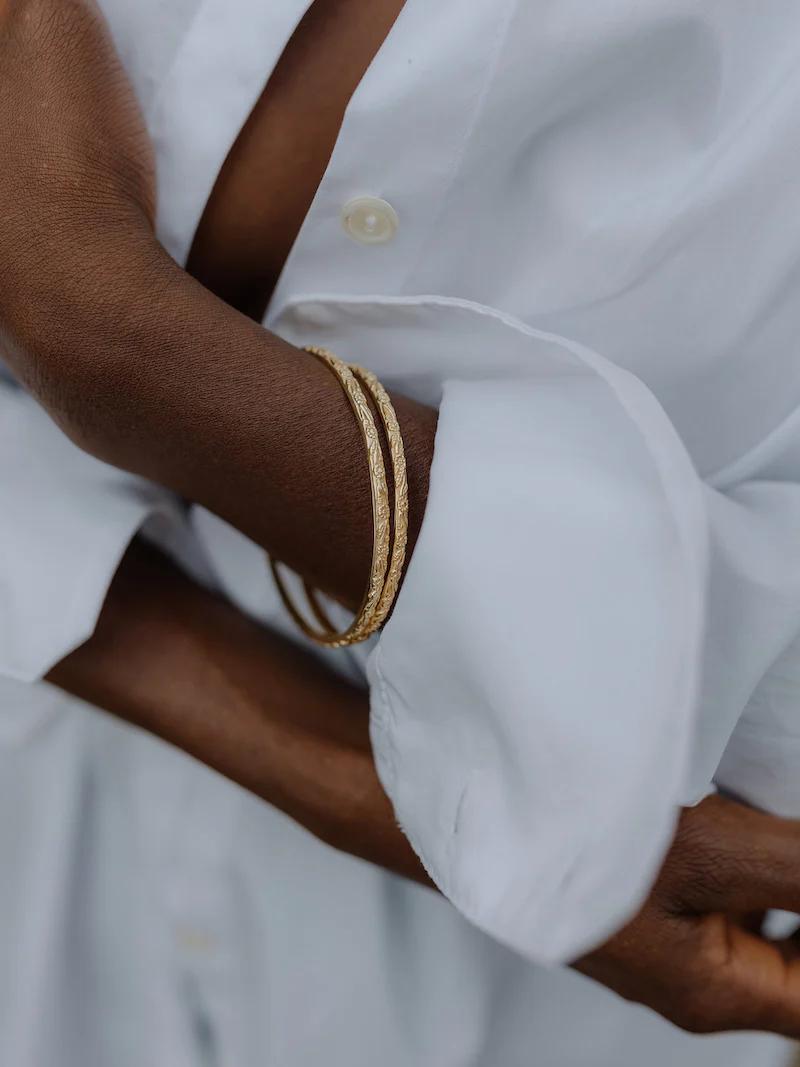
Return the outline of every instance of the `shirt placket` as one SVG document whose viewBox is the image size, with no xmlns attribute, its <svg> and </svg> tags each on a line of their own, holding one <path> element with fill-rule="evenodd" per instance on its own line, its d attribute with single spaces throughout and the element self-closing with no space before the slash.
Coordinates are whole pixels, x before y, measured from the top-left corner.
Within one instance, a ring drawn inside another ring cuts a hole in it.
<svg viewBox="0 0 800 1067">
<path fill-rule="evenodd" d="M 433 239 L 443 200 L 458 175 L 459 165 L 486 88 L 491 79 L 494 46 L 502 29 L 507 3 L 471 5 L 468 15 L 455 0 L 432 6 L 424 0 L 409 0 L 349 104 L 332 158 L 283 271 L 266 316 L 266 326 L 274 324 L 287 304 L 306 294 L 352 295 L 395 294 L 414 291 L 414 266 L 426 243 Z"/>
<path fill-rule="evenodd" d="M 266 4 L 253 0 L 203 0 L 147 115 L 157 157 L 159 198 L 158 229 L 161 242 L 180 265 L 185 263 L 200 219 L 226 157 L 256 103 L 291 36 L 311 4 L 311 0 L 271 0 Z"/>
</svg>

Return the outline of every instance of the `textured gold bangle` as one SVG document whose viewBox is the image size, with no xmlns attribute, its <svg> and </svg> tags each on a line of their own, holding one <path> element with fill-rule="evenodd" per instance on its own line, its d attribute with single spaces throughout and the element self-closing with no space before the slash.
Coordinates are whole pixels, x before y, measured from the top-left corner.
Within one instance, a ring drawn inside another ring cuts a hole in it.
<svg viewBox="0 0 800 1067">
<path fill-rule="evenodd" d="M 367 388 L 381 417 L 388 443 L 393 472 L 394 490 L 394 527 L 391 557 L 382 593 L 371 619 L 363 618 L 360 639 L 364 640 L 376 632 L 384 623 L 395 601 L 402 576 L 407 549 L 409 504 L 406 460 L 401 431 L 394 407 L 387 391 L 377 377 L 370 371 L 356 365 L 351 365 L 352 372 Z M 335 629 L 319 601 L 315 590 L 305 581 L 304 587 L 311 608 L 318 622 L 331 632 Z"/>
<path fill-rule="evenodd" d="M 370 407 L 353 371 L 344 362 L 326 349 L 310 346 L 305 349 L 324 363 L 337 378 L 343 389 L 358 422 L 367 452 L 372 499 L 373 525 L 373 552 L 368 586 L 359 610 L 350 626 L 342 632 L 335 632 L 326 617 L 320 616 L 315 602 L 311 607 L 324 629 L 318 631 L 305 619 L 292 600 L 282 576 L 277 562 L 270 556 L 269 561 L 279 594 L 287 610 L 302 632 L 316 643 L 335 648 L 344 647 L 361 641 L 374 632 L 373 623 L 378 607 L 382 602 L 389 556 L 391 519 L 386 473 L 378 430 Z"/>
</svg>

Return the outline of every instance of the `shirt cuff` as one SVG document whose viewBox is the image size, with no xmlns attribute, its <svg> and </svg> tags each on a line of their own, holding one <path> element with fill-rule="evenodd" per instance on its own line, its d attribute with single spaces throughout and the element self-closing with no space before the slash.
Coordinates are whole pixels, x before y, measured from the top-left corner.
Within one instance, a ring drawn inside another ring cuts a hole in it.
<svg viewBox="0 0 800 1067">
<path fill-rule="evenodd" d="M 707 533 L 702 484 L 666 415 L 641 382 L 582 348 L 485 313 L 459 341 L 462 351 L 500 351 L 528 345 L 530 371 L 494 380 L 449 380 L 445 384 L 425 522 L 398 603 L 370 662 L 373 743 L 378 770 L 402 826 L 434 881 L 470 920 L 497 939 L 539 962 L 568 961 L 604 940 L 634 912 L 650 888 L 671 837 L 689 762 L 702 653 Z"/>
<path fill-rule="evenodd" d="M 185 523 L 181 508 L 168 493 L 133 476 L 118 471 L 79 451 L 23 391 L 4 385 L 0 387 L 0 649 L 0 674 L 22 681 L 35 680 L 91 636 L 110 583 L 130 540 L 150 521 L 162 538 L 166 527 Z"/>
</svg>

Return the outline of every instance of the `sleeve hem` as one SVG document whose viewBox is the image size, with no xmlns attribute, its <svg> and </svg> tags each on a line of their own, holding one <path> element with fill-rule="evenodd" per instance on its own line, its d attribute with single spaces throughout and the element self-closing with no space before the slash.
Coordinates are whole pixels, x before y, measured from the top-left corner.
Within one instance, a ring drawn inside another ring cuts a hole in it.
<svg viewBox="0 0 800 1067">
<path fill-rule="evenodd" d="M 40 611 L 28 606 L 27 617 L 23 630 L 35 629 L 37 636 L 31 641 L 18 640 L 13 648 L 8 645 L 0 657 L 0 674 L 20 682 L 29 683 L 41 680 L 55 665 L 88 640 L 94 631 L 109 588 L 124 556 L 133 540 L 155 516 L 176 525 L 185 522 L 176 503 L 167 500 L 157 503 L 143 501 L 114 522 L 99 520 L 91 530 L 87 530 L 85 552 L 79 568 L 65 560 L 64 584 L 68 583 L 69 589 L 56 588 L 49 590 L 44 597 L 34 597 Z M 11 629 L 14 620 L 8 618 L 3 629 Z"/>
</svg>

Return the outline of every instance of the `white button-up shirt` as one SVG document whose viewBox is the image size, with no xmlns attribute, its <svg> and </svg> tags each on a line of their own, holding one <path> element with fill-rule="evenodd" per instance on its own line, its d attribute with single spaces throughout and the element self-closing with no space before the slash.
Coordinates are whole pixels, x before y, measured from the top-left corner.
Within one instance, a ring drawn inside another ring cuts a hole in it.
<svg viewBox="0 0 800 1067">
<path fill-rule="evenodd" d="M 630 0 L 409 1 L 350 103 L 334 154 L 275 291 L 264 324 L 296 344 L 320 343 L 372 368 L 388 386 L 441 407 L 428 511 L 397 607 L 379 642 L 335 661 L 370 684 L 375 760 L 403 827 L 440 889 L 471 922 L 532 961 L 563 961 L 596 943 L 629 915 L 648 887 L 671 834 L 675 808 L 719 782 L 758 804 L 800 816 L 800 390 L 798 278 L 800 186 L 800 8 L 791 0 L 756 5 Z M 518 1064 L 528 1054 L 552 1064 L 590 1062 L 619 1064 L 639 1025 L 670 1060 L 695 1044 L 569 976 L 544 974 L 479 935 L 428 894 L 329 853 L 249 798 L 176 754 L 37 687 L 23 688 L 89 635 L 124 545 L 143 524 L 208 559 L 218 585 L 265 625 L 289 629 L 257 547 L 200 508 L 187 528 L 169 495 L 78 453 L 19 390 L 0 389 L 0 667 L 7 691 L 9 745 L 26 747 L 30 779 L 0 778 L 12 804 L 32 813 L 25 834 L 10 829 L 11 894 L 35 903 L 29 929 L 12 932 L 34 973 L 0 1001 L 18 1005 L 8 1024 L 24 1047 L 67 1029 L 81 1062 L 123 1064 L 121 1056 L 86 1058 L 79 1006 L 64 1003 L 41 1031 L 46 988 L 59 988 L 58 961 L 94 948 L 92 995 L 112 998 L 120 960 L 134 958 L 115 1009 L 137 1065 L 144 1062 L 139 1010 L 179 1047 L 187 1024 L 164 989 L 179 968 L 183 1001 L 213 1016 L 219 1063 Z M 306 7 L 307 0 L 103 0 L 117 41 L 142 101 L 158 153 L 161 240 L 183 262 L 218 170 Z M 548 1000 L 556 989 L 593 1005 L 583 1035 L 558 1032 Z M 769 1038 L 704 1043 L 697 1062 L 731 1062 L 736 1050 L 784 1055 Z M 165 965 L 160 937 L 176 915 L 180 964 Z M 324 873 L 300 874 L 287 857 L 305 849 Z M 121 893 L 134 917 L 123 931 L 112 919 Z M 230 1023 L 256 996 L 258 1018 Z M 14 1067 L 51 1061 L 14 1053 Z M 50 759 L 46 788 L 32 769 Z M 240 997 L 218 1005 L 223 985 Z"/>
</svg>

